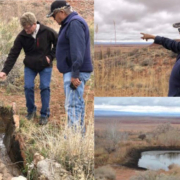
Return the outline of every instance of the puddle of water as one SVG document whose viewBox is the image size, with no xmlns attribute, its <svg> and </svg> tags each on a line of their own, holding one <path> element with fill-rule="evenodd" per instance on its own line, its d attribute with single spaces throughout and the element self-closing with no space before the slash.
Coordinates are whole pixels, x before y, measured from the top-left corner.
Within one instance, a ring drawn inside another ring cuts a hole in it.
<svg viewBox="0 0 180 180">
<path fill-rule="evenodd" d="M 3 139 L 5 135 L 6 134 L 0 134 L 0 164 L 4 164 L 8 169 L 8 170 L 11 174 L 13 176 L 19 176 L 21 174 L 19 168 L 15 165 L 17 164 L 13 164 L 10 159 L 7 153 L 7 151 L 5 145 L 3 143 Z"/>
<path fill-rule="evenodd" d="M 151 170 L 157 170 L 164 169 L 162 170 L 168 171 L 169 169 L 169 165 L 175 164 L 180 165 L 180 151 L 146 151 L 141 153 L 141 157 L 138 162 L 138 167 L 145 168 Z"/>
<path fill-rule="evenodd" d="M 5 134 L 0 134 L 0 148 L 3 147 L 4 147 L 3 141 L 4 135 Z"/>
<path fill-rule="evenodd" d="M 0 134 L 0 160 L 5 163 L 6 162 L 10 162 L 10 160 L 7 154 L 6 148 L 3 142 L 3 137 L 4 139 L 5 134 Z"/>
</svg>

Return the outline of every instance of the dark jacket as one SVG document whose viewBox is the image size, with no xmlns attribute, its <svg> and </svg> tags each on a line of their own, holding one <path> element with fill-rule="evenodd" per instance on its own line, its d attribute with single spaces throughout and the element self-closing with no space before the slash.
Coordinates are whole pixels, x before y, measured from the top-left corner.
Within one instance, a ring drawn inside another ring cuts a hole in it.
<svg viewBox="0 0 180 180">
<path fill-rule="evenodd" d="M 72 77 L 77 78 L 79 77 L 79 72 L 92 72 L 93 69 L 92 64 L 90 52 L 90 38 L 89 29 L 87 24 L 83 18 L 79 16 L 76 12 L 73 12 L 69 15 L 62 21 L 60 31 L 58 37 L 56 56 L 57 62 L 57 66 L 58 70 L 62 73 L 72 72 Z"/>
<path fill-rule="evenodd" d="M 40 24 L 40 28 L 35 39 L 30 35 L 26 34 L 25 30 L 23 30 L 19 33 L 14 42 L 14 44 L 10 51 L 10 52 L 6 61 L 3 70 L 1 71 L 7 74 L 10 72 L 14 65 L 19 55 L 22 48 L 24 49 L 25 54 L 25 58 L 23 62 L 24 62 L 25 66 L 31 68 L 31 69 L 36 71 L 40 71 L 47 67 L 52 67 L 52 62 L 55 56 L 55 53 L 57 41 L 57 33 L 52 29 L 44 25 Z M 51 61 L 49 65 L 46 59 L 47 55 Z M 53 43 L 53 47 L 52 49 L 52 45 Z"/>
<path fill-rule="evenodd" d="M 169 81 L 169 89 L 168 96 L 180 96 L 180 42 L 178 42 L 174 40 L 169 39 L 164 37 L 156 36 L 155 39 L 155 43 L 160 44 L 167 49 L 171 50 L 176 53 L 178 54 L 176 62 L 172 70 Z"/>
</svg>

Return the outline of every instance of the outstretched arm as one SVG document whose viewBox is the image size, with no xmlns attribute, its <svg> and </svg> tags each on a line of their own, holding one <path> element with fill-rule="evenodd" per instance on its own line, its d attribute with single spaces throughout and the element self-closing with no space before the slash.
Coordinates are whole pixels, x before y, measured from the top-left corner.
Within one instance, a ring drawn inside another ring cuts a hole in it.
<svg viewBox="0 0 180 180">
<path fill-rule="evenodd" d="M 143 33 L 139 33 L 143 35 L 141 38 L 142 39 L 148 41 L 149 39 L 153 39 L 154 41 L 155 37 L 156 36 L 152 35 Z"/>
<path fill-rule="evenodd" d="M 157 36 L 152 35 L 143 33 L 140 34 L 144 35 L 140 38 L 144 40 L 145 39 L 146 41 L 150 39 L 153 39 L 154 41 L 154 43 L 159 44 L 166 48 L 166 49 L 171 50 L 176 53 L 180 53 L 180 42 L 178 42 L 174 40 L 172 40 L 168 38 Z"/>
<path fill-rule="evenodd" d="M 7 76 L 9 72 L 10 72 L 14 65 L 19 55 L 22 48 L 22 44 L 21 43 L 20 38 L 18 35 L 16 39 L 15 39 L 13 47 L 11 49 L 6 61 L 5 60 L 4 69 L 3 67 L 2 72 L 6 74 Z M 5 75 L 1 73 L 1 76 L 0 77 Z"/>
</svg>

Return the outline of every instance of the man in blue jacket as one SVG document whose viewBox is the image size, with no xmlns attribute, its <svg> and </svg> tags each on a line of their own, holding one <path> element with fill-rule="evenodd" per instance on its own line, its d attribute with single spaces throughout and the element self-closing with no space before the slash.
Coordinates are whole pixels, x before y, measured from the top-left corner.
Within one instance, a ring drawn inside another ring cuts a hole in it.
<svg viewBox="0 0 180 180">
<path fill-rule="evenodd" d="M 64 86 L 65 96 L 66 96 L 65 103 L 65 107 L 68 117 L 68 123 L 70 126 L 75 125 L 80 125 L 84 128 L 84 115 L 85 107 L 83 98 L 84 88 L 85 84 L 90 77 L 91 73 L 93 70 L 90 52 L 90 40 L 89 29 L 87 24 L 83 18 L 73 11 L 71 6 L 65 1 L 54 1 L 51 5 L 51 10 L 47 17 L 53 17 L 56 22 L 61 26 L 58 37 L 56 56 L 57 62 L 57 67 L 60 72 L 63 73 Z"/>
<path fill-rule="evenodd" d="M 163 37 L 151 35 L 150 34 L 140 33 L 144 36 L 140 38 L 147 40 L 152 39 L 154 40 L 154 43 L 159 44 L 166 48 L 166 49 L 171 50 L 176 53 L 178 53 L 177 59 L 175 64 L 172 70 L 169 81 L 169 89 L 168 96 L 172 97 L 175 96 L 180 96 L 180 42 Z"/>
</svg>

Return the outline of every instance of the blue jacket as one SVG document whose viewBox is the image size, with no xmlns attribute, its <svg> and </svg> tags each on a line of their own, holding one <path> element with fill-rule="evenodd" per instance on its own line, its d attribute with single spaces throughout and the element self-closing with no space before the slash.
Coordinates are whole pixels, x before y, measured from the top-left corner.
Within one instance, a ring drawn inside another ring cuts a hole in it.
<svg viewBox="0 0 180 180">
<path fill-rule="evenodd" d="M 90 50 L 90 40 L 89 29 L 87 24 L 83 18 L 79 16 L 76 12 L 73 12 L 69 15 L 62 21 L 60 31 L 58 36 L 58 40 L 56 50 L 57 67 L 60 72 L 63 73 L 72 72 L 72 77 L 77 78 L 79 77 L 79 72 L 92 72 L 93 69 L 92 64 Z"/>
<path fill-rule="evenodd" d="M 178 42 L 174 40 L 169 39 L 164 37 L 156 36 L 155 39 L 155 43 L 159 44 L 166 48 L 166 49 L 171 50 L 176 53 L 178 53 L 177 59 L 175 64 L 172 70 L 169 81 L 169 89 L 168 96 L 180 96 L 180 42 Z"/>
</svg>

